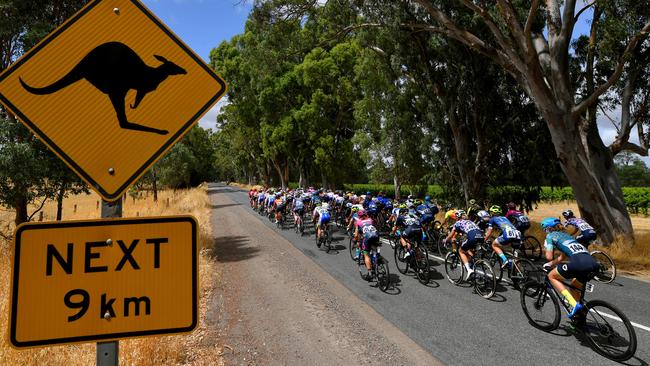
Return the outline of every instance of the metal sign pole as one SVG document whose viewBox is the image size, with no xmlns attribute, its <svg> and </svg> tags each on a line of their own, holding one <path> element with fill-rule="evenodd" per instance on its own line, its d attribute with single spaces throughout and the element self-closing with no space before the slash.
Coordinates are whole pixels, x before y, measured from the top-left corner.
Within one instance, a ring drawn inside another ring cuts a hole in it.
<svg viewBox="0 0 650 366">
<path fill-rule="evenodd" d="M 117 366 L 119 363 L 119 341 L 113 341 L 111 342 L 98 342 L 96 349 L 96 366 Z M 121 198 L 114 202 L 109 202 L 102 199 L 101 218 L 118 218 L 122 217 L 122 198 Z"/>
</svg>

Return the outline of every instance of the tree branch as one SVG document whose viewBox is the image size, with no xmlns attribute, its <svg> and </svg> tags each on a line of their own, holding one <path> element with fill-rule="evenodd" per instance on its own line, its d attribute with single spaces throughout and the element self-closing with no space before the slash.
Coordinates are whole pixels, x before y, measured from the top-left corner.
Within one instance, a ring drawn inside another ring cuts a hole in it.
<svg viewBox="0 0 650 366">
<path fill-rule="evenodd" d="M 620 58 L 614 72 L 605 83 L 600 85 L 592 94 L 572 109 L 572 114 L 576 116 L 581 114 L 589 107 L 619 79 L 623 71 L 627 58 L 635 48 L 639 41 L 645 38 L 650 32 L 650 21 L 645 24 L 645 25 L 640 32 L 635 35 L 628 44 Z"/>
<path fill-rule="evenodd" d="M 596 4 L 596 0 L 594 0 L 594 1 L 587 5 L 577 12 L 574 18 L 574 23 L 576 23 L 581 15 L 582 13 L 595 4 Z M 594 18 L 593 21 L 597 21 L 598 20 Z"/>
</svg>

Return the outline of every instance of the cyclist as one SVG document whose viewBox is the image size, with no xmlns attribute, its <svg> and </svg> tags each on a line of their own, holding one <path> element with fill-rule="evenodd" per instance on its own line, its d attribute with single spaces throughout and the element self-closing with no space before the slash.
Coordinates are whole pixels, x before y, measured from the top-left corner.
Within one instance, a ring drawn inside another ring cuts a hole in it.
<svg viewBox="0 0 650 366">
<path fill-rule="evenodd" d="M 458 233 L 464 234 L 465 238 L 459 247 L 459 252 L 461 260 L 467 271 L 467 275 L 465 279 L 468 280 L 470 276 L 475 271 L 470 267 L 469 258 L 471 255 L 470 251 L 475 249 L 477 244 L 483 241 L 483 233 L 475 223 L 469 220 L 464 210 L 458 210 L 453 215 L 452 219 L 457 220 L 453 226 L 451 231 L 448 236 L 444 240 L 444 242 L 454 239 Z"/>
<path fill-rule="evenodd" d="M 596 239 L 597 235 L 596 231 L 591 225 L 581 218 L 576 218 L 572 210 L 568 209 L 564 211 L 563 210 L 562 215 L 565 219 L 564 228 L 570 230 L 569 234 L 575 237 L 576 241 L 585 246 L 588 247 L 591 242 Z"/>
<path fill-rule="evenodd" d="M 502 212 L 501 208 L 497 205 L 492 205 L 489 210 L 491 217 L 487 224 L 487 231 L 485 235 L 485 241 L 488 241 L 494 228 L 498 228 L 501 232 L 501 235 L 494 239 L 491 245 L 492 249 L 496 252 L 500 259 L 503 267 L 505 267 L 508 262 L 506 257 L 501 248 L 501 245 L 510 244 L 514 246 L 519 245 L 521 241 L 521 234 L 508 219 L 503 216 L 501 216 Z"/>
<path fill-rule="evenodd" d="M 585 247 L 568 234 L 562 231 L 563 226 L 559 219 L 550 217 L 542 220 L 541 225 L 542 229 L 548 233 L 545 239 L 545 256 L 548 262 L 544 264 L 544 268 L 551 271 L 548 274 L 549 281 L 562 295 L 573 308 L 569 314 L 569 318 L 573 319 L 576 314 L 579 314 L 582 309 L 582 305 L 577 302 L 581 299 L 579 291 L 589 279 L 589 274 L 598 271 L 599 267 L 598 263 L 593 259 Z M 571 286 L 575 287 L 579 290 L 568 290 L 562 281 L 572 279 Z M 557 248 L 560 252 L 559 257 L 554 259 L 553 250 Z M 557 266 L 568 258 L 570 262 Z"/>
<path fill-rule="evenodd" d="M 364 280 L 369 281 L 372 279 L 371 270 L 371 260 L 369 254 L 371 245 L 377 245 L 379 238 L 377 230 L 373 224 L 373 220 L 370 218 L 365 210 L 362 209 L 357 212 L 358 218 L 355 224 L 354 240 L 358 243 L 364 256 L 364 260 L 368 273 L 364 276 Z M 360 256 L 359 247 L 357 249 L 356 257 Z"/>
<path fill-rule="evenodd" d="M 469 219 L 472 221 L 476 221 L 479 217 L 477 215 L 478 211 L 483 210 L 483 208 L 480 204 L 479 205 L 475 199 L 470 199 L 468 202 L 467 214 Z"/>
<path fill-rule="evenodd" d="M 509 202 L 507 205 L 508 210 L 506 213 L 505 217 L 510 220 L 510 221 L 521 234 L 523 236 L 526 230 L 530 228 L 530 222 L 528 217 L 523 213 L 517 210 L 516 209 L 516 204 L 513 202 Z"/>
<path fill-rule="evenodd" d="M 276 194 L 275 199 L 273 203 L 273 207 L 275 208 L 275 215 L 276 223 L 281 221 L 282 215 L 284 214 L 284 210 L 286 205 L 286 199 L 283 194 L 280 192 Z"/>
<path fill-rule="evenodd" d="M 483 231 L 487 230 L 488 224 L 488 223 L 491 217 L 489 213 L 488 212 L 484 210 L 480 210 L 477 214 L 478 218 L 477 226 Z"/>
<path fill-rule="evenodd" d="M 329 207 L 329 203 L 323 202 L 322 204 L 314 209 L 313 216 L 313 221 L 318 223 L 316 225 L 316 231 L 317 245 L 320 249 L 321 244 L 320 239 L 322 235 L 323 230 L 326 230 L 325 226 L 329 223 L 330 218 Z"/>
<path fill-rule="evenodd" d="M 301 221 L 304 214 L 305 207 L 304 206 L 303 197 L 301 193 L 300 192 L 296 192 L 295 198 L 294 198 L 292 206 L 292 210 L 294 217 L 294 221 L 296 226 L 300 226 Z"/>
<path fill-rule="evenodd" d="M 411 254 L 412 250 L 411 246 L 411 242 L 415 241 L 419 242 L 422 237 L 421 223 L 415 214 L 409 212 L 409 210 L 406 206 L 406 204 L 402 204 L 400 207 L 399 215 L 396 219 L 391 234 L 395 234 L 398 229 L 400 229 L 400 243 L 402 246 L 407 248 L 404 259 L 408 258 Z"/>
</svg>

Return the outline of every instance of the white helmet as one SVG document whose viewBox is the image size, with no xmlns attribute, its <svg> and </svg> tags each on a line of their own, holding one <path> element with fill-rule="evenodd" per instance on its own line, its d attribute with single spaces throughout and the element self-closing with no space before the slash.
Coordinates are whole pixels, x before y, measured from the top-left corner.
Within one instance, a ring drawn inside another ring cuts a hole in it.
<svg viewBox="0 0 650 366">
<path fill-rule="evenodd" d="M 323 210 L 328 210 L 329 208 L 329 204 L 327 202 L 323 202 L 321 206 Z"/>
</svg>

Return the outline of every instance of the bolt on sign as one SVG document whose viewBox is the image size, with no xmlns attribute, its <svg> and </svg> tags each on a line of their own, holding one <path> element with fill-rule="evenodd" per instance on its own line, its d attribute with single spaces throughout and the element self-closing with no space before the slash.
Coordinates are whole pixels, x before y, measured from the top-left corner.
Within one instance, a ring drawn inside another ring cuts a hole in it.
<svg viewBox="0 0 650 366">
<path fill-rule="evenodd" d="M 115 201 L 192 127 L 226 92 L 226 83 L 215 73 L 138 0 L 96 0 L 89 3 L 0 75 L 0 102 L 11 111 L 73 170 L 106 200 Z"/>
<path fill-rule="evenodd" d="M 196 327 L 198 319 L 198 278 L 197 221 L 189 215 L 172 217 L 76 221 L 44 223 L 26 223 L 17 228 L 14 240 L 15 252 L 12 268 L 12 287 L 10 329 L 10 342 L 15 348 L 100 340 L 105 341 L 131 337 L 190 332 Z"/>
</svg>

